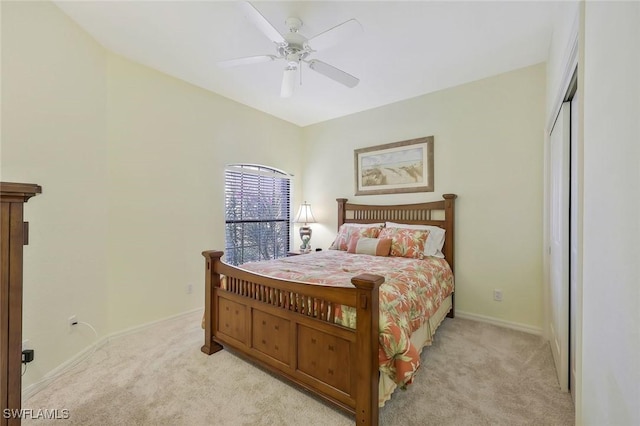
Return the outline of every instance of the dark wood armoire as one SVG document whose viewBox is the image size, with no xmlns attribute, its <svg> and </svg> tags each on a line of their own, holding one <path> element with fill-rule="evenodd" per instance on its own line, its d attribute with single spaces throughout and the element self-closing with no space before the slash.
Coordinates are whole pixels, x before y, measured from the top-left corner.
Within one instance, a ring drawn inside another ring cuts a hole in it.
<svg viewBox="0 0 640 426">
<path fill-rule="evenodd" d="M 23 247 L 28 243 L 28 223 L 24 222 L 23 214 L 24 204 L 30 198 L 41 192 L 41 187 L 34 184 L 0 182 L 0 196 L 1 202 L 0 221 L 1 259 L 0 284 L 0 426 L 20 424 L 20 417 L 8 415 L 6 410 L 21 410 L 22 313 Z"/>
</svg>

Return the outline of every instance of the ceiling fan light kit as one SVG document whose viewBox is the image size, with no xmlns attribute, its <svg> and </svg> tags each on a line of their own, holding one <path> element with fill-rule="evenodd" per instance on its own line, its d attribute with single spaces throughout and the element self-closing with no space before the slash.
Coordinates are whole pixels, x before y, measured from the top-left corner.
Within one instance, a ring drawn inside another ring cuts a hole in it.
<svg viewBox="0 0 640 426">
<path fill-rule="evenodd" d="M 292 96 L 294 89 L 296 79 L 297 71 L 297 67 L 287 66 L 283 73 L 283 78 L 281 88 L 281 92 L 280 96 L 284 98 L 288 98 L 288 97 Z"/>
<path fill-rule="evenodd" d="M 306 63 L 310 69 L 350 88 L 354 87 L 359 83 L 359 79 L 331 65 L 315 59 L 306 59 L 318 49 L 326 48 L 348 39 L 362 32 L 362 27 L 357 20 L 351 19 L 308 39 L 298 32 L 304 23 L 299 19 L 291 16 L 284 21 L 289 30 L 287 34 L 282 35 L 275 28 L 255 7 L 248 2 L 243 2 L 242 7 L 248 20 L 267 37 L 276 44 L 277 55 L 260 55 L 227 60 L 219 62 L 218 65 L 223 68 L 267 62 L 282 59 L 286 61 L 286 65 L 284 69 L 280 95 L 284 98 L 292 96 L 294 90 L 296 77 L 301 62 Z"/>
</svg>

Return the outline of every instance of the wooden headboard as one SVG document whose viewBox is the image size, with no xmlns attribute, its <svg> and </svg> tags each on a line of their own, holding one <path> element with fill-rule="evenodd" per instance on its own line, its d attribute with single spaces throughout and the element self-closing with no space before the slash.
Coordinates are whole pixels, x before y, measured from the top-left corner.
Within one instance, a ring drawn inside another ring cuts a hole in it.
<svg viewBox="0 0 640 426">
<path fill-rule="evenodd" d="M 443 201 L 400 205 L 366 205 L 349 203 L 347 198 L 338 198 L 338 227 L 345 223 L 378 223 L 387 221 L 400 223 L 432 225 L 445 229 L 445 243 L 443 249 L 443 253 L 453 272 L 454 270 L 454 227 L 455 219 L 454 208 L 457 195 L 453 194 L 443 194 Z"/>
</svg>

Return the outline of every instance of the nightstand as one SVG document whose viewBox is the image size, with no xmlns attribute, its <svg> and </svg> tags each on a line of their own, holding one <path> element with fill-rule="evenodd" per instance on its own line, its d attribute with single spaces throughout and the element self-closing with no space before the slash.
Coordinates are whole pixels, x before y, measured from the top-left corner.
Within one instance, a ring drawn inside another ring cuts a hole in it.
<svg viewBox="0 0 640 426">
<path fill-rule="evenodd" d="M 295 256 L 299 255 L 306 254 L 310 253 L 312 251 L 308 251 L 294 250 L 290 250 L 292 251 L 287 252 L 287 257 Z"/>
</svg>

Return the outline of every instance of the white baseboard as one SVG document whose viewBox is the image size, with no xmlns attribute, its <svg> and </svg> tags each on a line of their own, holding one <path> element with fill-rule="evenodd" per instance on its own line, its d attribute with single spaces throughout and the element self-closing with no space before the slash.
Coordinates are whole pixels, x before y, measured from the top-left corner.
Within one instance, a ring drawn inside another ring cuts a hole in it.
<svg viewBox="0 0 640 426">
<path fill-rule="evenodd" d="M 103 346 L 112 340 L 117 338 L 126 336 L 146 329 L 161 323 L 173 320 L 193 313 L 197 311 L 201 311 L 204 309 L 200 307 L 192 310 L 177 314 L 164 318 L 128 328 L 124 330 L 112 333 L 99 339 L 71 358 L 49 372 L 40 380 L 22 389 L 22 399 L 23 401 L 34 395 L 47 386 L 49 382 L 73 367 L 91 355 L 96 350 Z"/>
<path fill-rule="evenodd" d="M 146 323 L 123 330 L 111 334 L 106 337 L 109 340 L 116 338 L 125 336 L 141 331 L 161 323 L 189 315 L 195 312 L 199 311 L 204 312 L 204 307 L 200 307 L 188 311 L 177 314 L 157 320 Z"/>
<path fill-rule="evenodd" d="M 455 316 L 463 319 L 467 319 L 487 323 L 498 326 L 541 336 L 543 335 L 542 328 L 528 325 L 520 323 L 508 321 L 487 316 L 461 311 L 456 309 Z"/>
</svg>

